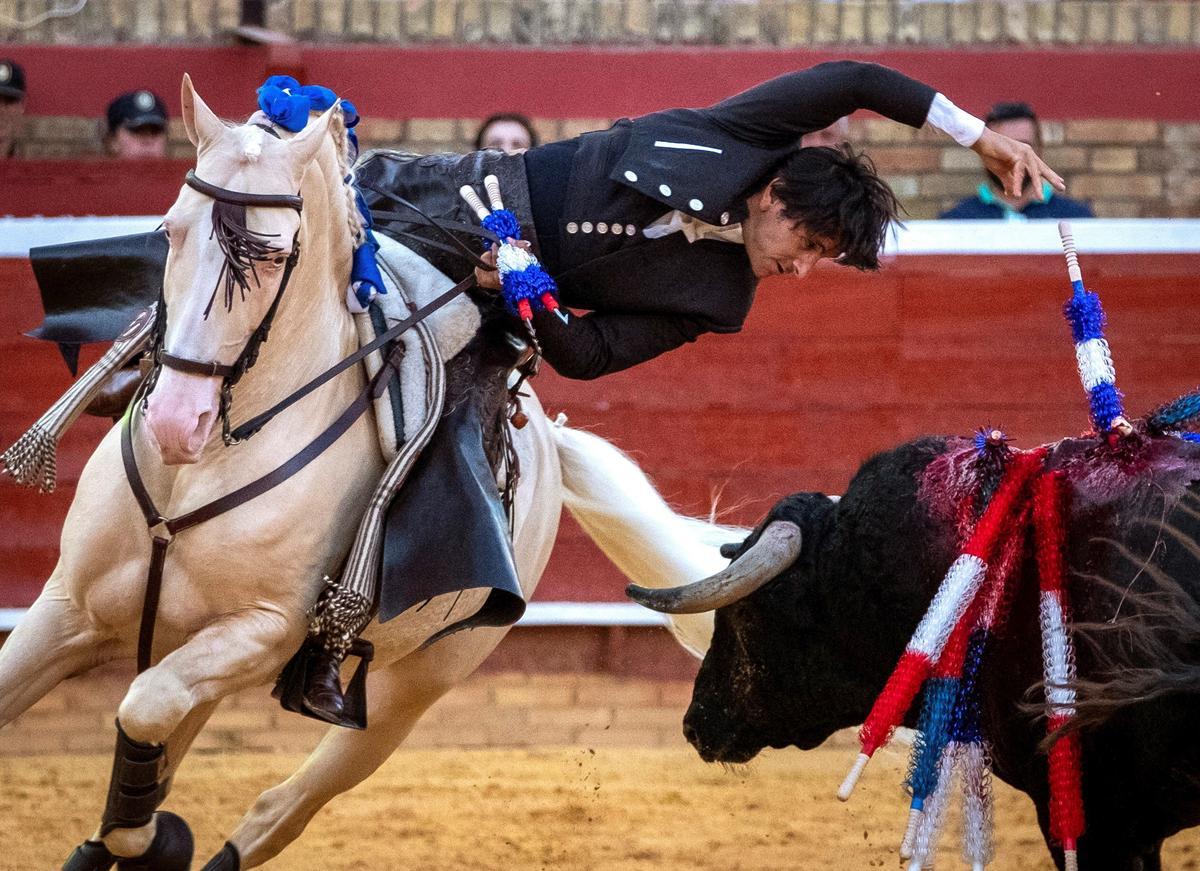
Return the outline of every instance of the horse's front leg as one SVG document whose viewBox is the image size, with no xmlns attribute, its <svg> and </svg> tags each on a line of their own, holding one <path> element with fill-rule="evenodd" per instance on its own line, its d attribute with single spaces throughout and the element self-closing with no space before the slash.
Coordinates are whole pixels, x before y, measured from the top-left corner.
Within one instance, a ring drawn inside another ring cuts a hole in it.
<svg viewBox="0 0 1200 871">
<path fill-rule="evenodd" d="M 364 732 L 332 727 L 306 762 L 287 780 L 263 793 L 237 827 L 224 849 L 205 866 L 203 871 L 244 871 L 269 861 L 298 837 L 316 813 L 329 801 L 367 778 L 394 752 L 432 703 L 476 670 L 508 630 L 483 628 L 459 633 L 371 673 L 368 679 L 368 727 Z M 378 631 L 388 632 L 387 624 Z"/>
<path fill-rule="evenodd" d="M 57 572 L 0 649 L 0 726 L 9 723 L 47 694 L 64 679 L 83 672 L 114 657 L 117 652 L 111 638 L 99 631 L 85 613 L 74 604 L 66 593 Z"/>
<path fill-rule="evenodd" d="M 154 815 L 169 790 L 171 774 L 201 724 L 219 700 L 236 691 L 267 682 L 282 666 L 287 653 L 299 644 L 304 632 L 303 624 L 272 610 L 242 611 L 214 622 L 134 680 L 118 709 L 118 735 L 109 793 L 100 827 L 90 849 L 98 854 L 100 847 L 115 857 L 127 857 L 117 864 L 122 869 L 154 868 L 158 871 L 186 871 L 192 858 L 192 840 L 185 823 L 173 815 Z M 98 863 L 70 865 L 69 870 L 109 867 Z M 175 749 L 168 760 L 168 738 Z"/>
</svg>

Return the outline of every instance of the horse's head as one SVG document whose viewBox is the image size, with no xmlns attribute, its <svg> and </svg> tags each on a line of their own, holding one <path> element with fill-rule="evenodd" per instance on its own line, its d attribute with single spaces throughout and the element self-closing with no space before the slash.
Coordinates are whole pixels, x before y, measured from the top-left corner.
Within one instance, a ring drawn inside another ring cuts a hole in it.
<svg viewBox="0 0 1200 871">
<path fill-rule="evenodd" d="M 342 110 L 336 105 L 294 135 L 249 123 L 235 127 L 222 122 L 197 94 L 186 74 L 182 86 L 182 115 L 189 138 L 197 149 L 196 167 L 163 221 L 171 245 L 164 277 L 165 322 L 160 355 L 163 364 L 147 406 L 147 423 L 165 464 L 196 463 L 218 417 L 221 385 L 270 313 L 299 254 L 303 222 L 329 218 L 323 209 L 313 214 L 314 202 L 303 207 L 299 194 L 305 174 L 329 136 L 332 115 Z"/>
</svg>

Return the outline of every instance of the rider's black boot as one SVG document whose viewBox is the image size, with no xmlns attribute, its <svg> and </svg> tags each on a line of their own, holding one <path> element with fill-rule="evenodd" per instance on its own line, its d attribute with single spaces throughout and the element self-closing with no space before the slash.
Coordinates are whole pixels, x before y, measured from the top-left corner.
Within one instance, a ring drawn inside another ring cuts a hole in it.
<svg viewBox="0 0 1200 871">
<path fill-rule="evenodd" d="M 311 652 L 307 670 L 304 694 L 304 703 L 311 712 L 331 722 L 338 723 L 342 720 L 345 710 L 345 702 L 340 681 L 341 660 L 319 646 Z"/>
</svg>

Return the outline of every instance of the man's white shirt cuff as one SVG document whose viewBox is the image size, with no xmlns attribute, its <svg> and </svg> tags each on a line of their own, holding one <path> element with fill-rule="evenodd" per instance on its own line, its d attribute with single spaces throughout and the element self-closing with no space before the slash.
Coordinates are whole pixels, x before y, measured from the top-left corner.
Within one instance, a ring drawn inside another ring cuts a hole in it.
<svg viewBox="0 0 1200 871">
<path fill-rule="evenodd" d="M 937 92 L 928 113 L 927 123 L 934 128 L 947 134 L 962 146 L 970 147 L 981 137 L 985 127 L 984 122 L 957 107 L 942 94 Z"/>
</svg>

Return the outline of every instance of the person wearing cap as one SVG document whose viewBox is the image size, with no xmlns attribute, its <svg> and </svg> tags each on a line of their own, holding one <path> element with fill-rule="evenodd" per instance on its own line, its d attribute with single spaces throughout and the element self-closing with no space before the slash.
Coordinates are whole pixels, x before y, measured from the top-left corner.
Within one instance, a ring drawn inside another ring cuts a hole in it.
<svg viewBox="0 0 1200 871">
<path fill-rule="evenodd" d="M 979 184 L 975 195 L 964 199 L 939 217 L 945 219 L 983 219 L 1021 221 L 1044 219 L 1085 218 L 1095 217 L 1090 205 L 1061 196 L 1045 181 L 1040 192 L 1027 183 L 1018 196 L 1007 195 L 1001 180 L 985 167 L 986 179 Z M 1029 104 L 1022 102 L 1004 102 L 994 105 L 985 120 L 986 127 L 1011 139 L 1030 146 L 1040 155 L 1042 151 L 1043 139 L 1037 115 Z"/>
<path fill-rule="evenodd" d="M 167 137 L 166 133 L 167 113 L 165 103 L 151 91 L 143 89 L 122 94 L 108 105 L 106 114 L 107 134 L 104 138 L 107 154 L 122 159 L 150 159 L 166 157 Z"/>
<path fill-rule="evenodd" d="M 10 59 L 0 59 L 0 159 L 17 156 L 17 145 L 24 123 L 26 84 L 24 72 L 21 66 Z"/>
</svg>

